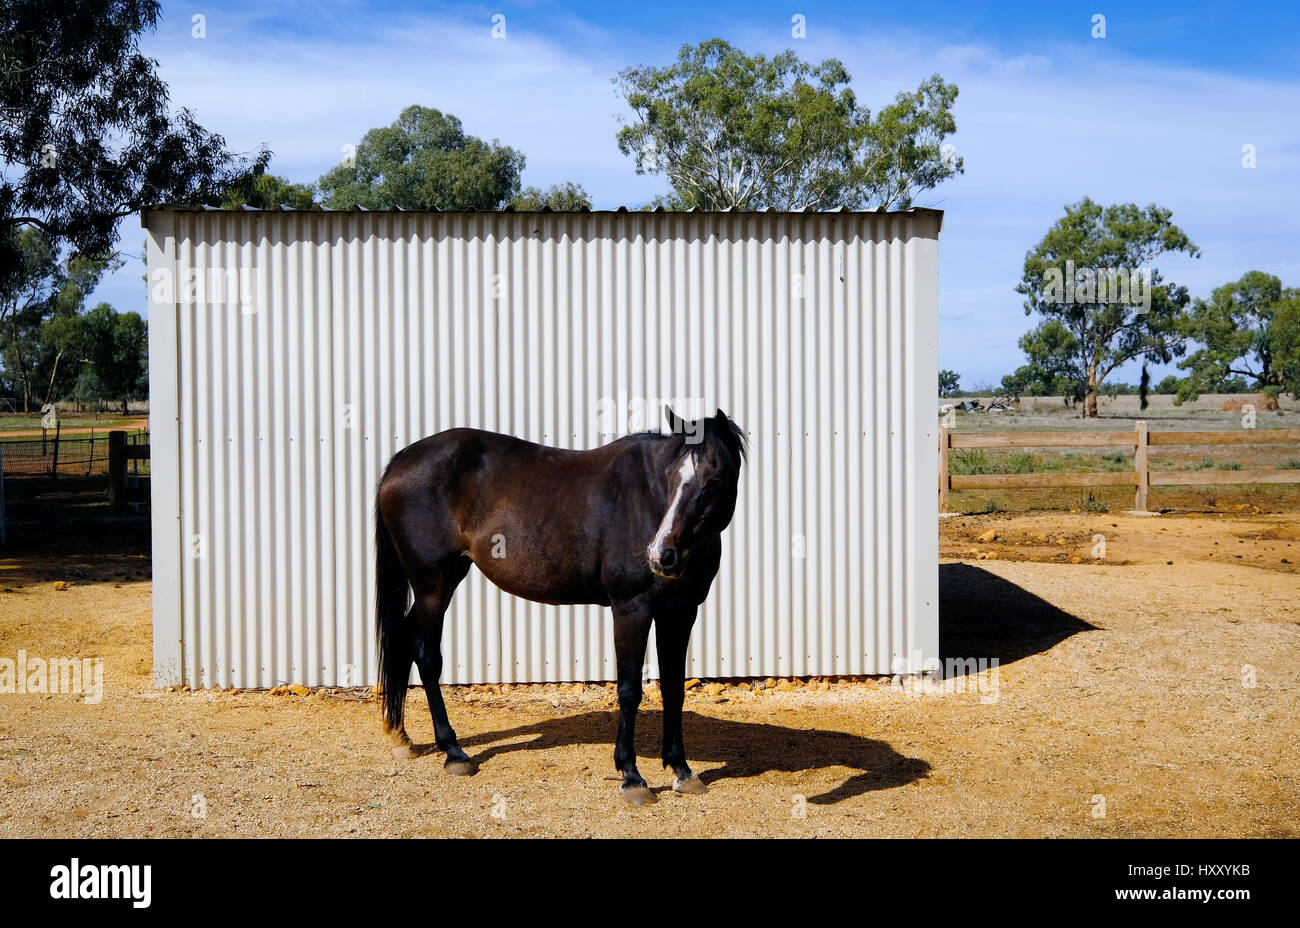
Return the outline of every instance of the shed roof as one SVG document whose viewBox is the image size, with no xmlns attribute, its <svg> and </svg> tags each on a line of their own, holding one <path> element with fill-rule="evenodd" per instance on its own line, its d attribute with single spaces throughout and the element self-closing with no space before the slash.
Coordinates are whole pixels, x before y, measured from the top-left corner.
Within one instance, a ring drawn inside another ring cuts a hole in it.
<svg viewBox="0 0 1300 928">
<path fill-rule="evenodd" d="M 847 207 L 836 210 L 812 210 L 795 211 L 766 208 L 759 210 L 737 210 L 707 211 L 693 207 L 687 210 L 666 210 L 662 205 L 652 210 L 633 209 L 623 205 L 613 209 L 586 209 L 567 211 L 558 211 L 547 208 L 540 210 L 515 210 L 509 206 L 498 210 L 443 210 L 435 209 L 409 210 L 398 207 L 387 209 L 373 210 L 357 205 L 348 208 L 334 209 L 318 205 L 304 210 L 282 205 L 274 209 L 264 210 L 244 205 L 236 208 L 227 208 L 204 205 L 191 205 L 159 203 L 144 207 L 141 211 L 141 223 L 145 226 L 147 213 L 155 212 L 230 213 L 234 212 L 271 213 L 363 213 L 385 214 L 400 213 L 425 214 L 563 214 L 570 213 L 606 215 L 635 214 L 670 214 L 685 213 L 706 215 L 751 214 L 769 214 L 795 216 L 854 214 L 865 216 L 884 215 L 935 215 L 941 231 L 944 217 L 944 210 L 926 207 L 912 207 L 901 210 L 886 210 L 879 208 L 868 210 L 854 210 Z"/>
</svg>

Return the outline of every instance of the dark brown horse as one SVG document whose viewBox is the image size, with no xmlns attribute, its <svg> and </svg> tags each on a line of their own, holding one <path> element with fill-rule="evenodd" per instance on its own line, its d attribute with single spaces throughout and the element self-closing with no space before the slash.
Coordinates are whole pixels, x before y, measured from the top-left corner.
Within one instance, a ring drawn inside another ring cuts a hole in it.
<svg viewBox="0 0 1300 928">
<path fill-rule="evenodd" d="M 675 773 L 674 790 L 701 794 L 706 788 L 686 764 L 681 725 L 689 633 L 720 565 L 721 534 L 733 517 L 745 447 L 744 434 L 720 409 L 714 417 L 687 423 L 665 407 L 672 434 L 638 433 L 589 451 L 561 450 L 482 430 L 452 429 L 418 441 L 393 456 L 378 487 L 376 516 L 377 628 L 384 728 L 396 739 L 398 756 L 412 753 L 402 717 L 412 662 L 418 667 L 433 719 L 437 747 L 446 754 L 445 768 L 453 774 L 473 774 L 475 766 L 458 744 L 439 690 L 443 620 L 454 591 L 474 563 L 500 589 L 541 603 L 611 605 L 614 623 L 620 714 L 614 758 L 625 799 L 639 806 L 655 799 L 636 767 L 634 744 L 635 715 L 642 697 L 641 672 L 651 623 L 655 623 L 664 710 L 663 763 Z M 408 611 L 408 584 L 414 599 Z"/>
</svg>

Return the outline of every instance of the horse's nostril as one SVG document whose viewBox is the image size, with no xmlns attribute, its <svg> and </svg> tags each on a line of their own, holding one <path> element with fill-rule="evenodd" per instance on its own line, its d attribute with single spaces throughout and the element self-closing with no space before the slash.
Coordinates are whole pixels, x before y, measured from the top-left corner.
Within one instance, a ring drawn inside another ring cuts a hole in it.
<svg viewBox="0 0 1300 928">
<path fill-rule="evenodd" d="M 677 564 L 678 556 L 676 550 L 672 548 L 668 548 L 661 552 L 659 557 L 660 565 L 665 568 L 672 568 Z"/>
</svg>

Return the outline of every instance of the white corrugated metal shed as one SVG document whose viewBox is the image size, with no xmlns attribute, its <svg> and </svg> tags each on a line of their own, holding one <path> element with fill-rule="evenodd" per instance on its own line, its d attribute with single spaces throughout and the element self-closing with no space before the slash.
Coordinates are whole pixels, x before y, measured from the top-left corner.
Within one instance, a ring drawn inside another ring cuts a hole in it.
<svg viewBox="0 0 1300 928">
<path fill-rule="evenodd" d="M 149 265 L 155 677 L 159 686 L 352 685 L 374 680 L 372 507 L 375 484 L 391 454 L 416 439 L 453 426 L 474 426 L 568 448 L 592 448 L 628 431 L 659 427 L 658 403 L 672 400 L 683 415 L 723 407 L 750 435 L 752 450 L 719 575 L 693 634 L 688 674 L 710 677 L 898 672 L 938 654 L 936 394 L 939 211 L 809 213 L 210 211 L 159 207 L 144 212 Z M 474 572 L 458 590 L 446 623 L 444 683 L 613 680 L 612 624 L 607 608 L 542 606 L 503 594 Z M 620 415 L 640 400 L 652 411 L 645 421 Z"/>
</svg>

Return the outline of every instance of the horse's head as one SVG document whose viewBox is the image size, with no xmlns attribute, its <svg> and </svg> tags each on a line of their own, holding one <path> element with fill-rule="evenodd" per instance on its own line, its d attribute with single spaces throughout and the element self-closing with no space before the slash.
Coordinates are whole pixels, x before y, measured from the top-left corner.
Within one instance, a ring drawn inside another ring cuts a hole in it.
<svg viewBox="0 0 1300 928">
<path fill-rule="evenodd" d="M 745 454 L 744 432 L 719 409 L 714 417 L 690 422 L 683 420 L 666 406 L 665 413 L 672 432 L 681 438 L 671 446 L 675 451 L 665 473 L 668 504 L 659 527 L 647 550 L 648 561 L 653 572 L 661 577 L 674 578 L 683 573 L 693 542 L 705 534 L 720 534 L 731 521 L 736 503 L 740 470 Z"/>
</svg>

